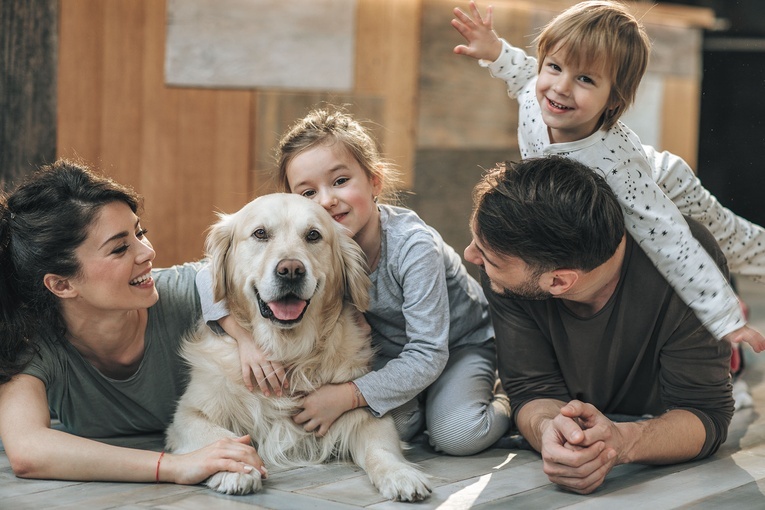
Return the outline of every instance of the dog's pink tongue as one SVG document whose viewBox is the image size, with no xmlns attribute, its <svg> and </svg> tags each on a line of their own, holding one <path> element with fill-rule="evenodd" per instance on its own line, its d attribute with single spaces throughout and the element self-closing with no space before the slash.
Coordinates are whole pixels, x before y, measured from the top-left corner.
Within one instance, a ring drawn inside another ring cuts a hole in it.
<svg viewBox="0 0 765 510">
<path fill-rule="evenodd" d="M 300 317 L 307 305 L 306 301 L 295 298 L 288 298 L 283 300 L 275 301 L 268 303 L 268 305 L 274 315 L 278 320 L 287 321 L 294 320 Z"/>
</svg>

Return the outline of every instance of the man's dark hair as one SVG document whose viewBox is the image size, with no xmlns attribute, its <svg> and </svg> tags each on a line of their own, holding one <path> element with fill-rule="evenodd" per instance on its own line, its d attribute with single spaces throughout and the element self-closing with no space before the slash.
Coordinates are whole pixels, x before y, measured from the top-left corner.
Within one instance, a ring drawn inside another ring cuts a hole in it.
<svg viewBox="0 0 765 510">
<path fill-rule="evenodd" d="M 474 210 L 471 222 L 475 234 L 481 243 L 498 254 L 522 258 L 534 271 L 541 272 L 562 268 L 589 271 L 601 265 L 614 254 L 625 232 L 623 213 L 617 199 L 603 177 L 579 162 L 558 156 L 524 160 L 519 163 L 505 162 L 484 175 L 474 190 Z"/>
</svg>

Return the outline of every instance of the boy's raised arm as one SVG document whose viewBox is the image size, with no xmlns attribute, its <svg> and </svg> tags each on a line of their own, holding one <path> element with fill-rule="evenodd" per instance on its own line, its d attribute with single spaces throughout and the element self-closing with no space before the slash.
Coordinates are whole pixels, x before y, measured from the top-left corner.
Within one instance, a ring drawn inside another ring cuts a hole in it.
<svg viewBox="0 0 765 510">
<path fill-rule="evenodd" d="M 501 55 L 502 44 L 499 38 L 492 28 L 492 6 L 487 7 L 485 20 L 480 13 L 474 1 L 469 3 L 472 18 L 458 7 L 453 10 L 456 19 L 452 20 L 451 25 L 467 40 L 467 45 L 459 45 L 454 48 L 454 53 L 466 55 L 479 60 L 495 61 Z"/>
</svg>

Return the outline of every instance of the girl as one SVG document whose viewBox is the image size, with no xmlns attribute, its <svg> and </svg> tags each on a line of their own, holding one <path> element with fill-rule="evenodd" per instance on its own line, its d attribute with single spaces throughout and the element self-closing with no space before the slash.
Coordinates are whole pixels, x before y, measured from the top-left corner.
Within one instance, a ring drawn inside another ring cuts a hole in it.
<svg viewBox="0 0 765 510">
<path fill-rule="evenodd" d="M 248 437 L 222 441 L 186 455 L 173 455 L 108 445 L 85 437 L 104 437 L 165 431 L 186 382 L 186 369 L 177 352 L 182 335 L 199 320 L 201 310 L 194 283 L 199 264 L 187 264 L 167 269 L 152 269 L 155 253 L 138 218 L 140 199 L 132 190 L 90 172 L 87 168 L 62 160 L 39 171 L 8 196 L 0 196 L 0 434 L 14 473 L 19 477 L 74 480 L 97 480 L 197 484 L 219 471 L 251 472 L 254 468 L 266 472 Z M 66 431 L 51 428 L 50 411 L 57 416 Z"/>
<path fill-rule="evenodd" d="M 336 221 L 344 226 L 366 255 L 373 285 L 370 308 L 365 314 L 377 352 L 372 371 L 349 384 L 327 385 L 304 397 L 302 411 L 293 419 L 307 430 L 323 435 L 341 414 L 357 406 L 367 406 L 376 417 L 391 413 L 403 440 L 409 440 L 426 427 L 432 445 L 438 450 L 453 455 L 471 455 L 493 445 L 509 428 L 509 407 L 506 395 L 492 395 L 495 381 L 495 348 L 486 300 L 480 286 L 467 272 L 456 252 L 412 211 L 383 203 L 385 192 L 392 187 L 393 171 L 378 152 L 376 143 L 364 127 L 346 113 L 332 109 L 316 109 L 295 124 L 280 140 L 278 182 L 285 191 L 300 194 L 320 203 Z M 255 352 L 249 334 L 243 330 L 236 333 L 241 353 L 250 352 L 242 363 L 246 381 L 252 371 L 261 390 L 280 392 L 285 380 L 283 367 L 265 353 Z M 226 315 L 225 309 L 212 309 L 203 296 L 203 308 L 211 308 L 205 318 Z M 209 281 L 199 283 L 200 288 L 210 287 Z"/>
</svg>

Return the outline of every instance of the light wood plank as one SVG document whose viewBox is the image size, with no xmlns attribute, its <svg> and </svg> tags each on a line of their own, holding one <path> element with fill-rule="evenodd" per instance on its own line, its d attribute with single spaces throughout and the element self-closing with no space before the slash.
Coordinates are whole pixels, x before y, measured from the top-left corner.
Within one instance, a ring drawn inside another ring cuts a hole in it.
<svg viewBox="0 0 765 510">
<path fill-rule="evenodd" d="M 269 479 L 263 484 L 267 487 L 272 487 L 277 488 L 282 491 L 298 491 L 324 485 L 346 480 L 350 478 L 358 479 L 363 473 L 360 468 L 344 463 L 330 463 L 325 465 L 313 466 L 307 466 L 295 469 L 274 473 L 269 473 Z"/>
<path fill-rule="evenodd" d="M 765 508 L 765 480 L 760 479 L 729 491 L 713 495 L 702 500 L 691 503 L 679 508 L 698 510 L 717 510 L 724 508 L 727 510 L 748 510 L 760 508 Z"/>
<path fill-rule="evenodd" d="M 145 198 L 144 226 L 150 230 L 148 235 L 157 253 L 156 266 L 161 267 L 192 258 L 192 254 L 199 253 L 199 247 L 195 245 L 187 255 L 185 251 L 185 233 L 178 230 L 176 219 L 183 202 L 176 198 L 176 186 L 179 178 L 177 153 L 184 150 L 184 142 L 178 138 L 180 97 L 177 91 L 164 86 L 165 2 L 153 2 L 148 4 L 145 18 L 143 67 L 142 130 L 141 152 L 137 156 L 137 170 L 140 184 L 137 189 Z"/>
<path fill-rule="evenodd" d="M 250 156 L 252 92 L 243 91 L 199 91 L 169 88 L 164 83 L 163 56 L 166 20 L 165 2 L 121 0 L 107 2 L 83 0 L 62 2 L 58 152 L 60 156 L 81 156 L 85 162 L 121 182 L 135 187 L 146 199 L 145 219 L 157 254 L 155 265 L 159 267 L 195 259 L 203 254 L 204 232 L 215 219 L 214 209 L 235 211 L 248 200 Z"/>
<path fill-rule="evenodd" d="M 698 143 L 698 129 L 700 113 L 701 87 L 700 76 L 690 77 L 667 76 L 664 80 L 664 97 L 662 98 L 663 110 L 661 125 L 661 149 L 669 151 L 683 158 L 695 172 L 697 167 Z"/>
<path fill-rule="evenodd" d="M 166 78 L 169 85 L 214 88 L 278 88 L 298 90 L 317 90 L 350 91 L 353 85 L 355 18 L 357 0 L 292 0 L 285 2 L 270 0 L 168 0 L 166 60 Z"/>
<path fill-rule="evenodd" d="M 382 141 L 384 154 L 399 166 L 401 173 L 401 188 L 412 189 L 416 131 L 418 72 L 420 38 L 421 0 L 359 0 L 357 10 L 356 64 L 354 92 L 364 95 L 381 96 L 385 98 L 383 125 L 386 135 Z"/>
<path fill-rule="evenodd" d="M 80 158 L 93 165 L 100 163 L 101 149 L 102 117 L 100 112 L 103 95 L 103 79 L 104 25 L 102 21 L 107 3 L 100 0 L 70 0 L 60 3 L 59 32 L 59 52 L 57 86 L 57 157 Z"/>
<path fill-rule="evenodd" d="M 103 22 L 104 32 L 102 97 L 103 101 L 100 114 L 102 118 L 100 135 L 102 140 L 100 168 L 119 182 L 141 189 L 140 175 L 134 170 L 138 154 L 142 151 L 141 136 L 143 124 L 142 106 L 144 92 L 142 55 L 144 51 L 145 41 L 143 35 L 145 31 L 144 21 L 147 3 L 143 2 L 105 2 Z"/>
<path fill-rule="evenodd" d="M 765 458 L 751 451 L 743 451 L 721 459 L 698 463 L 692 467 L 642 483 L 631 484 L 623 489 L 601 496 L 596 499 L 567 507 L 572 509 L 585 508 L 589 509 L 644 508 L 647 503 L 653 509 L 670 509 L 691 503 L 717 493 L 729 491 L 765 477 Z"/>
<path fill-rule="evenodd" d="M 453 47 L 464 42 L 464 38 L 450 25 L 455 4 L 466 11 L 468 2 L 451 2 L 447 0 L 423 0 L 421 56 L 419 82 L 420 94 L 417 136 L 417 149 L 447 150 L 452 149 L 482 150 L 487 149 L 505 149 L 509 152 L 517 147 L 518 106 L 516 101 L 508 97 L 504 83 L 494 78 L 472 58 L 453 54 Z M 529 12 L 518 10 L 514 4 L 499 3 L 494 5 L 494 25 L 498 33 L 513 43 L 526 47 L 529 42 L 526 36 L 531 30 Z"/>
<path fill-rule="evenodd" d="M 314 499 L 293 493 L 265 489 L 257 494 L 245 496 L 229 496 L 218 494 L 212 491 L 202 494 L 197 494 L 181 499 L 174 503 L 168 503 L 153 507 L 162 510 L 242 510 L 265 509 L 288 509 L 301 510 L 305 509 L 318 510 L 345 510 L 358 509 L 356 505 L 350 506 L 335 502 L 330 502 Z"/>
</svg>

